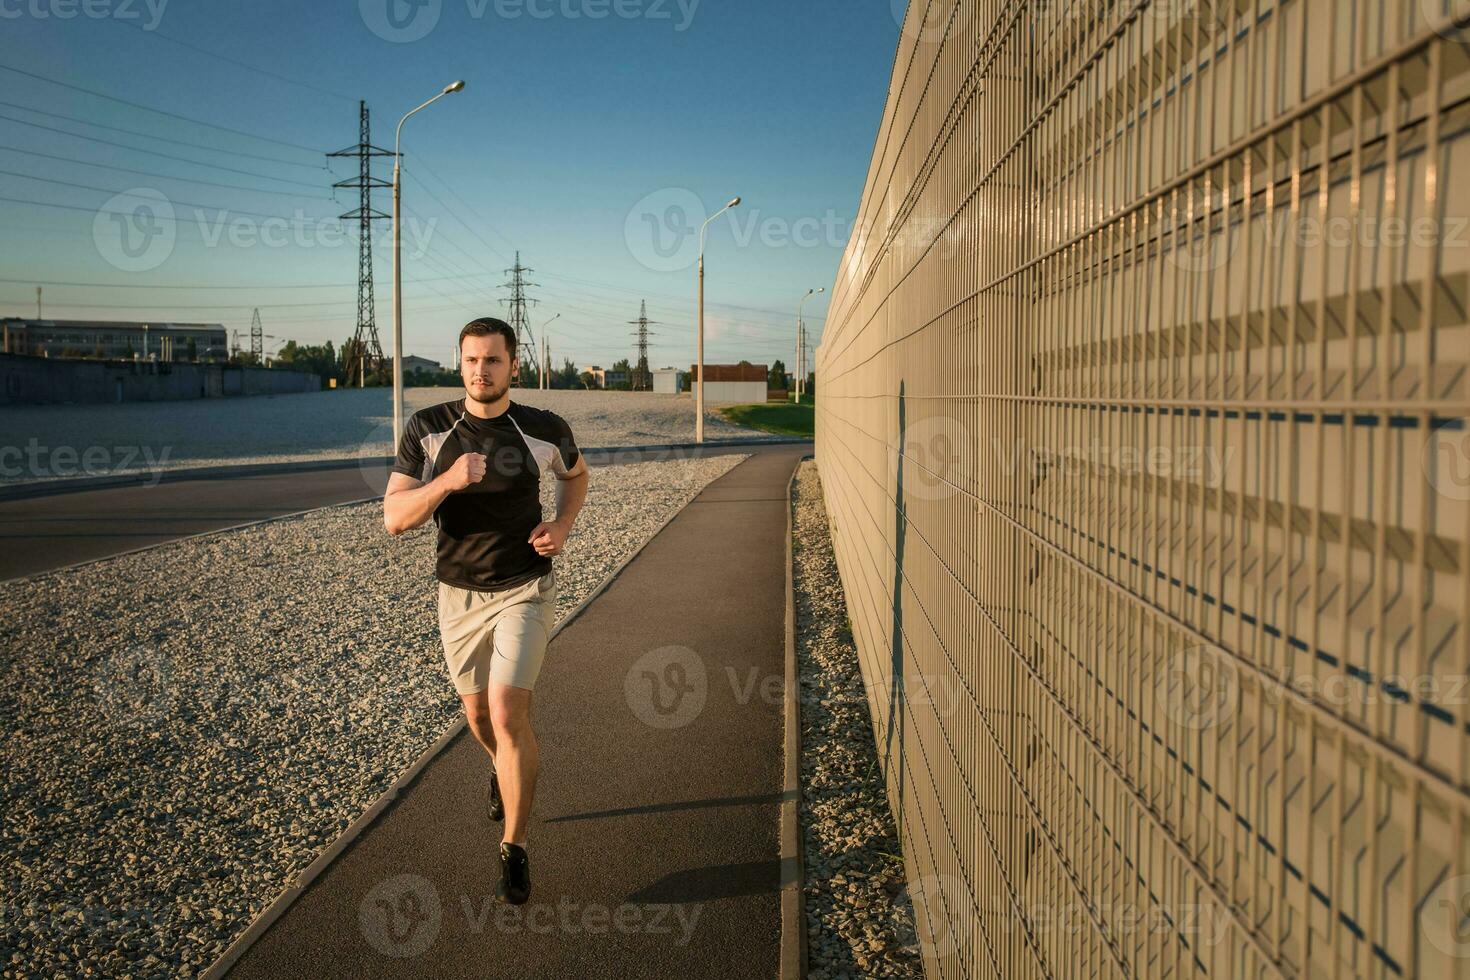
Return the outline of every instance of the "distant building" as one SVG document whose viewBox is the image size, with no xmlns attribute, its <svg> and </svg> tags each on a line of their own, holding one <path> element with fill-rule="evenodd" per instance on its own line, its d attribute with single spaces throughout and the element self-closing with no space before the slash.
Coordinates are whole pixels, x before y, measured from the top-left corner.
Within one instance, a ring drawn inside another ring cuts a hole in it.
<svg viewBox="0 0 1470 980">
<path fill-rule="evenodd" d="M 706 401 L 730 401 L 748 403 L 764 403 L 767 399 L 769 371 L 767 364 L 705 364 L 704 396 Z M 697 365 L 691 365 L 690 378 L 691 387 L 700 378 Z"/>
<path fill-rule="evenodd" d="M 604 369 L 595 365 L 588 369 L 593 378 L 593 383 L 595 387 L 606 389 L 610 386 L 630 382 L 630 372 L 623 370 Z"/>
<path fill-rule="evenodd" d="M 687 376 L 685 372 L 674 368 L 665 368 L 652 371 L 653 385 L 652 390 L 656 393 L 674 394 L 683 390 L 684 383 Z"/>
<path fill-rule="evenodd" d="M 440 363 L 423 357 L 409 355 L 402 358 L 403 368 L 405 373 L 412 371 L 441 372 L 445 369 Z"/>
<path fill-rule="evenodd" d="M 226 327 L 219 324 L 138 322 L 0 318 L 0 348 L 3 352 L 53 358 L 75 358 L 117 360 L 152 359 L 171 362 L 191 360 L 190 341 L 194 346 L 192 359 L 203 362 L 228 361 L 229 351 Z"/>
</svg>

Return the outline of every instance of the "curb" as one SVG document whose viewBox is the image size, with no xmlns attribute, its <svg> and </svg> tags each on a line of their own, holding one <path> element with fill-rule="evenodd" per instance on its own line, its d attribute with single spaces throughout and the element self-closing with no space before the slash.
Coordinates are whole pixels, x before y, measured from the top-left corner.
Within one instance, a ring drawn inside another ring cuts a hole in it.
<svg viewBox="0 0 1470 980">
<path fill-rule="evenodd" d="M 294 875 L 285 889 L 261 911 L 208 969 L 200 975 L 201 980 L 218 980 L 226 975 L 251 946 L 301 897 L 312 883 L 365 832 L 416 779 L 432 760 L 451 744 L 468 727 L 462 711 L 446 732 L 411 764 L 383 793 L 304 869 Z M 694 501 L 689 502 L 674 511 L 570 611 L 553 628 L 548 643 L 578 617 L 594 599 L 601 595 L 661 532 Z M 748 461 L 748 457 L 726 471 L 726 476 Z"/>
<path fill-rule="evenodd" d="M 97 477 L 83 477 L 0 485 L 0 501 L 27 499 L 58 494 L 143 485 L 152 487 L 166 481 L 222 479 L 392 464 L 393 456 L 364 456 L 274 463 L 238 464 L 185 468 Z M 594 457 L 625 453 L 668 451 L 688 449 L 713 449 L 757 445 L 778 445 L 811 442 L 809 437 L 775 437 L 714 441 L 585 448 L 583 452 Z"/>
<path fill-rule="evenodd" d="M 780 827 L 782 879 L 781 901 L 780 980 L 804 980 L 807 974 L 808 957 L 804 902 L 804 866 L 800 817 L 801 786 L 800 777 L 801 738 L 800 727 L 800 700 L 795 638 L 795 608 L 793 551 L 794 513 L 792 493 L 802 462 L 815 457 L 806 454 L 797 460 L 787 485 L 786 504 L 785 577 L 786 595 L 785 621 L 784 774 Z"/>
</svg>

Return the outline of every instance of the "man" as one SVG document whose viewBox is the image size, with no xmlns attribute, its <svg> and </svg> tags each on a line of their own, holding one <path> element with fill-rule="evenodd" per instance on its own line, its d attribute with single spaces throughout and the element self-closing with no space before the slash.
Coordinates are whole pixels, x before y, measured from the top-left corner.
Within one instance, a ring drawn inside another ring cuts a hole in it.
<svg viewBox="0 0 1470 980">
<path fill-rule="evenodd" d="M 552 557 L 561 554 L 588 489 L 588 470 L 566 422 L 556 414 L 511 401 L 508 392 L 517 372 L 515 331 L 504 320 L 488 317 L 469 322 L 459 334 L 460 368 L 467 397 L 415 412 L 403 432 L 384 498 L 384 527 L 395 536 L 435 519 L 437 534 L 438 617 L 446 664 L 473 733 L 492 758 L 488 809 L 493 820 L 505 819 L 497 899 L 514 904 L 525 903 L 531 891 L 525 838 L 540 757 L 529 719 L 530 700 L 554 622 L 556 582 Z M 540 477 L 548 468 L 557 478 L 557 519 L 544 522 L 540 502 Z"/>
</svg>

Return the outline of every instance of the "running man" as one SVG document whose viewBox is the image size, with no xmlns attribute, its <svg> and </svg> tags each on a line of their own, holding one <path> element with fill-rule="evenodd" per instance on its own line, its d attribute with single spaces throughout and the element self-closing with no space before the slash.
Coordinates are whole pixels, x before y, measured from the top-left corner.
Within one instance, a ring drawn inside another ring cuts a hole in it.
<svg viewBox="0 0 1470 980">
<path fill-rule="evenodd" d="M 515 904 L 525 903 L 531 891 L 525 837 L 540 760 L 529 716 L 531 696 L 555 619 L 556 579 L 552 558 L 562 552 L 588 490 L 588 470 L 566 422 L 557 414 L 511 401 L 509 391 L 517 372 L 515 331 L 505 321 L 487 316 L 468 323 L 459 334 L 460 368 L 467 397 L 417 411 L 406 424 L 384 497 L 384 528 L 395 536 L 434 520 L 437 525 L 438 622 L 448 671 L 463 704 L 469 728 L 492 758 L 487 805 L 492 820 L 504 820 L 498 900 Z M 540 476 L 548 469 L 557 477 L 557 519 L 544 521 L 540 502 Z"/>
</svg>

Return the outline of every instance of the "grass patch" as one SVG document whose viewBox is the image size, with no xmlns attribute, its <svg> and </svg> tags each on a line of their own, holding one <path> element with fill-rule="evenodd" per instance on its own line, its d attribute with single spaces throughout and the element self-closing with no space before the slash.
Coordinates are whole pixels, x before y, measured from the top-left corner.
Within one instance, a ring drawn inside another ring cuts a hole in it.
<svg viewBox="0 0 1470 980">
<path fill-rule="evenodd" d="M 807 401 L 799 405 L 792 403 L 766 403 L 731 406 L 719 409 L 720 414 L 732 423 L 779 435 L 806 437 L 814 436 L 814 411 L 811 402 Z"/>
</svg>

